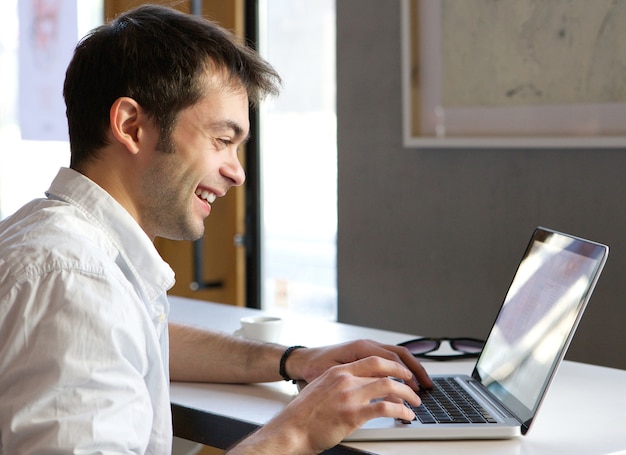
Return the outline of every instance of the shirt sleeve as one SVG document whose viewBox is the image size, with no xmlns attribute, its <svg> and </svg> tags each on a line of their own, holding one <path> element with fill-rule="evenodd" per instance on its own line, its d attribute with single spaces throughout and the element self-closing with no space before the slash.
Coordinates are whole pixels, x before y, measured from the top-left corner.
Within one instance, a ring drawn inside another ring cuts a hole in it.
<svg viewBox="0 0 626 455">
<path fill-rule="evenodd" d="M 15 284 L 0 301 L 1 306 L 11 305 L 0 328 L 0 388 L 2 395 L 0 402 L 0 441 L 5 453 L 83 453 L 118 454 L 145 453 L 150 439 L 154 416 L 154 410 L 145 377 L 156 368 L 147 354 L 149 350 L 158 350 L 158 341 L 145 308 L 129 284 L 120 277 L 110 276 L 96 270 L 63 270 L 54 270 Z"/>
</svg>

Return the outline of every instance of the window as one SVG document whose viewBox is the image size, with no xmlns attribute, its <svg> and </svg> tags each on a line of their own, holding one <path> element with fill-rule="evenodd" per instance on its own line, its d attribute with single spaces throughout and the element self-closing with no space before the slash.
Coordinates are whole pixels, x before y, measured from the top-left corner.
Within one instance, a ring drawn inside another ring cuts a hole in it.
<svg viewBox="0 0 626 455">
<path fill-rule="evenodd" d="M 19 120 L 19 84 L 25 82 L 19 78 L 19 53 L 20 39 L 26 35 L 27 30 L 19 31 L 18 8 L 18 0 L 3 0 L 0 4 L 0 99 L 2 99 L 0 115 L 0 219 L 4 218 L 32 199 L 43 196 L 59 167 L 69 165 L 69 142 L 63 141 L 23 140 Z M 49 0 L 36 4 L 45 12 L 70 8 L 76 8 L 78 31 L 76 41 L 94 27 L 102 22 L 103 0 L 92 0 L 76 2 L 65 0 Z M 51 14 L 48 31 L 51 40 L 55 39 L 54 22 L 61 19 Z M 36 2 L 19 1 L 19 8 L 34 8 Z M 62 81 L 60 86 L 50 87 L 51 92 L 57 95 L 62 93 Z M 30 114 L 22 112 L 22 117 L 28 118 Z M 75 44 L 74 42 L 69 50 L 70 54 Z M 65 118 L 64 111 L 59 114 Z"/>
<path fill-rule="evenodd" d="M 337 296 L 336 283 L 337 177 L 336 141 L 335 0 L 262 0 L 259 5 L 259 51 L 277 69 L 283 80 L 283 89 L 280 97 L 265 102 L 260 110 L 261 214 L 262 308 L 269 311 L 310 315 L 332 320 L 336 319 Z"/>
</svg>

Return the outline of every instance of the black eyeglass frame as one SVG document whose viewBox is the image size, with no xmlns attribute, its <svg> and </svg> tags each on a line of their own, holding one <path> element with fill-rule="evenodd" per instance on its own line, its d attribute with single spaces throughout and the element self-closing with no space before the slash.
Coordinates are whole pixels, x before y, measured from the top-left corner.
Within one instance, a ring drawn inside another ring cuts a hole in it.
<svg viewBox="0 0 626 455">
<path fill-rule="evenodd" d="M 456 337 L 452 338 L 446 337 L 437 338 L 429 337 L 421 337 L 418 338 L 399 343 L 397 345 L 407 347 L 412 343 L 423 341 L 435 343 L 433 348 L 423 352 L 415 353 L 411 352 L 412 355 L 417 358 L 434 360 L 439 361 L 447 361 L 479 357 L 486 341 L 480 339 L 468 337 Z M 439 355 L 437 354 L 428 354 L 439 349 L 444 341 L 448 342 L 453 350 L 460 354 Z M 459 344 L 463 341 L 480 344 L 481 348 L 478 352 L 468 352 L 458 348 Z"/>
</svg>

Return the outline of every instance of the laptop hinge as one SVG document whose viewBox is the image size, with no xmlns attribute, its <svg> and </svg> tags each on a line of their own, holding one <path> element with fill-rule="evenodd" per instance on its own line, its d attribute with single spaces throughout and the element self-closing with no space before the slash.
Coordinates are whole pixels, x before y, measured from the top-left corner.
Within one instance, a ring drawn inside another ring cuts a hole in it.
<svg viewBox="0 0 626 455">
<path fill-rule="evenodd" d="M 474 391 L 481 396 L 484 400 L 488 402 L 493 409 L 498 415 L 501 419 L 512 418 L 516 420 L 521 423 L 523 422 L 499 401 L 493 397 L 489 391 L 485 390 L 484 386 L 480 383 L 475 380 L 470 378 L 465 381 L 468 385 Z"/>
</svg>

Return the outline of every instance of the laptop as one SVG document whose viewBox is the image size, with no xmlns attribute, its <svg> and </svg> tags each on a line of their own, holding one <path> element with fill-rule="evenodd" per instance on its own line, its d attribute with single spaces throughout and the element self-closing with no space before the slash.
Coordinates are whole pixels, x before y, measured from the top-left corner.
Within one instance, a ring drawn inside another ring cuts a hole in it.
<svg viewBox="0 0 626 455">
<path fill-rule="evenodd" d="M 432 375 L 433 381 L 443 382 L 443 390 L 429 392 L 421 398 L 424 403 L 429 402 L 437 404 L 445 398 L 459 400 L 472 399 L 476 404 L 457 403 L 436 411 L 429 417 L 423 405 L 415 409 L 418 419 L 408 422 L 387 418 L 373 419 L 347 437 L 344 441 L 385 440 L 455 439 L 504 439 L 525 435 L 528 431 L 553 378 L 563 358 L 606 261 L 608 253 L 608 246 L 544 228 L 538 227 L 533 234 L 516 272 L 510 287 L 471 375 Z M 463 415 L 464 411 L 474 416 L 469 418 Z"/>
</svg>

